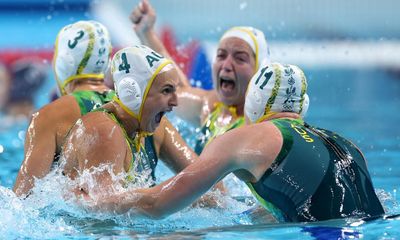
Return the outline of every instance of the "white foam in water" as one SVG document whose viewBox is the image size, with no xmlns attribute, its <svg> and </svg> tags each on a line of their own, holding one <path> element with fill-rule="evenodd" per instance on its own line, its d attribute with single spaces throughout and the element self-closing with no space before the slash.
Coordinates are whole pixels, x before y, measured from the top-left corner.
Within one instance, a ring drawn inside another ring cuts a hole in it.
<svg viewBox="0 0 400 240">
<path fill-rule="evenodd" d="M 10 239 L 17 238 L 55 238 L 64 236 L 75 232 L 74 228 L 66 224 L 62 218 L 57 216 L 49 217 L 44 211 L 42 207 L 25 201 L 18 198 L 10 189 L 0 186 L 0 236 L 6 236 Z"/>
<path fill-rule="evenodd" d="M 378 197 L 384 208 L 387 215 L 395 214 L 399 212 L 400 212 L 400 207 L 398 202 L 397 202 L 395 197 L 389 192 L 387 192 L 382 189 L 376 189 L 375 191 Z"/>
<path fill-rule="evenodd" d="M 0 221 L 2 227 L 0 234 L 4 236 L 10 236 L 14 235 L 20 237 L 34 237 L 56 238 L 62 236 L 79 234 L 81 230 L 100 222 L 105 227 L 119 226 L 149 231 L 172 231 L 178 229 L 190 230 L 216 226 L 231 226 L 239 224 L 251 224 L 251 221 L 240 214 L 248 209 L 253 202 L 238 201 L 229 197 L 223 196 L 218 192 L 210 194 L 216 201 L 218 206 L 224 206 L 213 208 L 191 206 L 162 220 L 152 220 L 138 216 L 132 211 L 125 214 L 101 213 L 89 212 L 76 206 L 71 199 L 70 189 L 83 184 L 89 189 L 100 191 L 93 176 L 103 171 L 109 171 L 115 182 L 120 182 L 126 178 L 126 173 L 117 175 L 113 174 L 111 167 L 103 165 L 90 171 L 85 171 L 74 182 L 62 175 L 58 167 L 42 179 L 37 179 L 31 195 L 25 200 L 18 199 L 11 190 L 1 187 L 1 205 L 0 216 L 4 216 Z M 110 191 L 120 192 L 148 186 L 144 183 L 148 176 L 135 176 L 136 181 L 124 186 L 118 185 Z"/>
</svg>

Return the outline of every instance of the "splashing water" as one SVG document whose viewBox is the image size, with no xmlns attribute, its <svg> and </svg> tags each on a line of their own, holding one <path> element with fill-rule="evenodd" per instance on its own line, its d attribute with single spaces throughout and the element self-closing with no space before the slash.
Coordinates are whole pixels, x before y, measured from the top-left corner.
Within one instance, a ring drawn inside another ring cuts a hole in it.
<svg viewBox="0 0 400 240">
<path fill-rule="evenodd" d="M 105 213 L 93 213 L 80 208 L 74 204 L 70 190 L 79 185 L 85 184 L 90 190 L 96 190 L 97 185 L 95 175 L 103 171 L 109 171 L 114 182 L 123 182 L 126 178 L 126 174 L 114 174 L 110 166 L 102 165 L 100 167 L 82 172 L 74 181 L 63 175 L 59 167 L 54 168 L 47 176 L 41 179 L 36 179 L 31 195 L 25 199 L 20 199 L 8 188 L 0 187 L 0 230 L 0 236 L 35 238 L 58 238 L 69 236 L 79 235 L 85 232 L 99 231 L 103 233 L 105 229 L 119 229 L 128 228 L 140 232 L 171 232 L 179 230 L 190 230 L 202 228 L 206 226 L 210 227 L 221 226 L 233 226 L 239 224 L 250 224 L 252 220 L 240 214 L 255 204 L 252 202 L 238 201 L 232 198 L 226 197 L 217 192 L 212 194 L 219 204 L 225 208 L 202 208 L 197 205 L 189 207 L 165 219 L 156 221 L 137 216 L 132 212 L 120 215 Z M 146 175 L 140 176 L 136 175 L 134 181 L 125 186 L 116 184 L 112 191 L 120 192 L 147 186 L 143 184 L 149 179 Z M 102 190 L 97 188 L 97 192 Z"/>
<path fill-rule="evenodd" d="M 6 236 L 10 239 L 15 238 L 56 238 L 75 233 L 76 231 L 74 227 L 67 224 L 63 218 L 57 214 L 54 214 L 51 210 L 51 205 L 47 204 L 43 204 L 43 201 L 37 201 L 33 199 L 22 200 L 15 196 L 15 195 L 10 189 L 0 186 L 0 217 L 0 236 Z M 49 199 L 42 195 L 42 199 Z"/>
</svg>

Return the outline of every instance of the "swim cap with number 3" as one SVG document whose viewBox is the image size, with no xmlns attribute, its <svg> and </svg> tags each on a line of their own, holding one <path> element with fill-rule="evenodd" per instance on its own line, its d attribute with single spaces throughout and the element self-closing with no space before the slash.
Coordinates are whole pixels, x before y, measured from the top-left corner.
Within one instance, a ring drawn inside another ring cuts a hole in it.
<svg viewBox="0 0 400 240">
<path fill-rule="evenodd" d="M 103 79 L 108 66 L 112 48 L 110 38 L 107 29 L 101 24 L 95 21 L 79 21 L 75 23 L 65 26 L 59 33 L 56 40 L 54 57 L 53 58 L 53 65 L 56 78 L 61 94 L 66 95 L 65 86 L 72 81 L 79 78 L 86 78 Z"/>
</svg>

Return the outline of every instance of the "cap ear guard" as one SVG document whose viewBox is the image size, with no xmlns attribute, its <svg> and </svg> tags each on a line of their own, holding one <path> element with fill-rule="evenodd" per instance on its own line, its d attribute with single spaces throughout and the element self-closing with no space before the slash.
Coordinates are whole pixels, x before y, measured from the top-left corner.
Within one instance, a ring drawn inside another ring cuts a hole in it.
<svg viewBox="0 0 400 240">
<path fill-rule="evenodd" d="M 128 109 L 124 109 L 127 111 L 132 115 L 136 116 L 135 112 L 139 111 L 142 101 L 142 91 L 139 85 L 134 79 L 128 77 L 124 77 L 126 78 L 121 79 L 118 84 L 115 84 L 115 87 L 117 95 L 120 101 L 124 103 L 123 105 L 127 106 Z"/>
<path fill-rule="evenodd" d="M 74 57 L 67 51 L 63 52 L 58 52 L 54 64 L 54 68 L 55 76 L 59 90 L 59 91 L 61 95 L 65 95 L 66 93 L 64 88 L 67 83 L 65 80 L 69 78 L 68 77 L 67 73 L 74 71 L 74 66 L 77 66 L 76 61 Z M 63 81 L 60 79 L 66 79 Z"/>
</svg>

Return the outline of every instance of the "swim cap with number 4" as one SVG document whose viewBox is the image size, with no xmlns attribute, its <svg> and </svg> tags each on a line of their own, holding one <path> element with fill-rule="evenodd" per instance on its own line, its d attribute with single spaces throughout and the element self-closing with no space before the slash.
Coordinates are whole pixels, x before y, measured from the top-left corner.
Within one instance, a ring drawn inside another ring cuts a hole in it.
<svg viewBox="0 0 400 240">
<path fill-rule="evenodd" d="M 116 100 L 128 113 L 136 118 L 140 121 L 143 106 L 147 95 L 155 78 L 159 73 L 167 71 L 173 68 L 172 61 L 168 59 L 151 49 L 143 45 L 138 46 L 123 48 L 115 54 L 112 60 L 111 69 L 117 98 Z"/>
<path fill-rule="evenodd" d="M 306 114 L 309 104 L 309 98 L 307 94 L 307 81 L 303 72 L 299 67 L 293 65 L 276 63 L 271 63 L 273 64 L 262 66 L 249 82 L 245 103 L 245 113 L 251 122 L 259 122 L 268 117 L 276 113 L 283 112 L 292 112 L 297 113 L 303 116 Z"/>
</svg>

